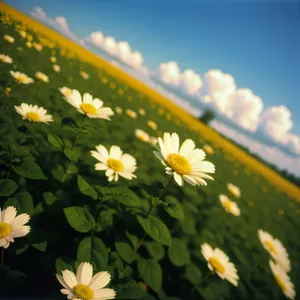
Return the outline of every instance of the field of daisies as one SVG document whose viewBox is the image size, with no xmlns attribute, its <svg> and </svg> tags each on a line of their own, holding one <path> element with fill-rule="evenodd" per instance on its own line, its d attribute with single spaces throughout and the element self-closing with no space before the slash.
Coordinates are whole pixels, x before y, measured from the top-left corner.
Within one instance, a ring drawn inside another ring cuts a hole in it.
<svg viewBox="0 0 300 300">
<path fill-rule="evenodd" d="M 223 150 L 222 146 L 210 142 L 209 136 L 190 130 L 188 125 L 182 122 L 179 116 L 156 104 L 149 98 L 118 78 L 110 76 L 104 69 L 83 63 L 72 48 L 60 47 L 58 33 L 57 40 L 51 40 L 35 28 L 19 21 L 3 11 L 1 13 L 0 74 L 0 259 L 0 299 L 72 299 L 91 300 L 120 299 L 162 300 L 221 299 L 296 299 L 300 289 L 300 205 L 262 176 Z"/>
</svg>

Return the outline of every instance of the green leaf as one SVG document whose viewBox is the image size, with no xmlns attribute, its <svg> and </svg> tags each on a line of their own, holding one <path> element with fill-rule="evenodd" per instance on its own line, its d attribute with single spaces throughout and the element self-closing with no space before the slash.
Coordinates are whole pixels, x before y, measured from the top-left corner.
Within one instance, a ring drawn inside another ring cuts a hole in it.
<svg viewBox="0 0 300 300">
<path fill-rule="evenodd" d="M 55 201 L 56 203 L 57 199 L 55 195 L 54 196 L 52 192 L 44 192 L 43 195 L 43 197 L 47 205 L 52 205 Z"/>
<path fill-rule="evenodd" d="M 70 226 L 79 232 L 86 233 L 90 231 L 94 228 L 95 224 L 95 222 L 93 216 L 86 210 L 80 207 L 72 206 L 74 207 L 69 207 L 64 209 L 64 212 L 68 222 Z"/>
<path fill-rule="evenodd" d="M 68 258 L 62 257 L 60 257 L 56 259 L 55 263 L 56 273 L 60 275 L 62 271 L 66 270 L 75 271 L 74 268 L 74 264 L 72 260 Z"/>
<path fill-rule="evenodd" d="M 4 197 L 12 195 L 16 190 L 17 190 L 18 186 L 13 180 L 7 179 L 4 179 L 0 180 L 0 197 Z"/>
<path fill-rule="evenodd" d="M 31 195 L 27 192 L 22 192 L 15 194 L 16 195 L 12 198 L 10 198 L 5 202 L 5 206 L 6 208 L 9 206 L 14 206 L 19 214 L 24 213 L 31 215 L 33 214 L 34 208 L 33 201 Z"/>
<path fill-rule="evenodd" d="M 47 241 L 43 241 L 39 243 L 32 244 L 32 248 L 33 247 L 38 250 L 42 252 L 45 252 L 47 247 Z"/>
<path fill-rule="evenodd" d="M 76 153 L 74 149 L 65 148 L 64 151 L 64 153 L 68 159 L 74 162 L 77 162 L 77 158 Z"/>
<path fill-rule="evenodd" d="M 185 266 L 185 271 L 184 275 L 187 280 L 193 284 L 196 285 L 200 284 L 202 280 L 202 276 L 201 272 L 197 266 L 193 264 L 192 264 Z"/>
<path fill-rule="evenodd" d="M 64 144 L 62 139 L 59 136 L 48 133 L 47 134 L 48 142 L 55 147 L 61 149 L 63 149 Z"/>
<path fill-rule="evenodd" d="M 164 207 L 168 214 L 174 218 L 181 220 L 184 220 L 184 211 L 180 203 L 175 197 L 171 196 L 167 196 L 165 200 L 165 204 Z"/>
<path fill-rule="evenodd" d="M 111 199 L 119 202 L 126 206 L 131 207 L 139 208 L 140 206 L 140 200 L 138 196 L 132 191 L 128 188 L 124 186 L 109 187 L 105 187 L 95 186 L 96 189 L 100 194 L 103 197 L 107 200 Z"/>
<path fill-rule="evenodd" d="M 82 177 L 79 174 L 77 177 L 77 182 L 79 189 L 82 194 L 90 197 L 95 200 L 98 199 L 98 194 L 94 188 Z"/>
<path fill-rule="evenodd" d="M 66 118 L 63 118 L 62 121 L 63 128 L 70 131 L 77 133 L 80 129 L 77 125 L 75 121 L 71 118 L 70 117 Z"/>
<path fill-rule="evenodd" d="M 153 260 L 149 259 L 141 259 L 139 260 L 138 261 L 138 270 L 139 272 L 146 284 L 148 284 L 154 291 L 159 292 L 162 286 L 163 277 L 163 273 L 161 267 L 159 263 Z"/>
<path fill-rule="evenodd" d="M 23 253 L 29 248 L 29 244 L 28 243 L 24 243 L 26 244 L 23 244 L 15 249 L 16 256 L 17 255 L 19 255 Z"/>
<path fill-rule="evenodd" d="M 145 291 L 137 284 L 137 282 L 132 279 L 130 279 L 130 280 L 126 282 L 122 281 L 122 283 L 116 285 L 115 288 L 117 295 L 117 299 L 126 299 L 124 300 L 131 299 L 140 299 L 145 295 Z"/>
<path fill-rule="evenodd" d="M 27 276 L 23 273 L 19 271 L 15 270 L 9 270 L 4 273 L 3 284 L 3 286 L 6 288 L 10 288 L 18 286 L 22 284 L 26 277 Z"/>
<path fill-rule="evenodd" d="M 117 241 L 119 242 L 115 242 L 115 247 L 119 254 L 122 259 L 126 262 L 130 264 L 137 258 L 137 254 L 133 249 L 127 242 L 123 241 Z"/>
<path fill-rule="evenodd" d="M 161 243 L 159 244 L 170 246 L 171 244 L 171 236 L 169 231 L 166 225 L 158 218 L 151 215 L 147 217 L 137 216 L 137 219 L 140 224 L 149 236 L 153 238 L 156 242 Z"/>
<path fill-rule="evenodd" d="M 144 245 L 146 248 L 148 252 L 148 253 L 151 257 L 153 259 L 157 261 L 158 261 L 164 258 L 165 254 L 165 252 L 164 247 L 160 244 L 153 241 L 154 242 L 148 242 L 144 243 Z"/>
<path fill-rule="evenodd" d="M 40 167 L 34 162 L 32 161 L 25 161 L 21 163 L 22 164 L 12 166 L 13 171 L 19 175 L 26 178 L 38 180 L 46 180 L 47 178 L 44 174 Z"/>
<path fill-rule="evenodd" d="M 190 263 L 190 255 L 185 243 L 179 239 L 175 238 L 172 241 L 172 245 L 168 250 L 168 256 L 171 262 L 176 266 L 180 267 Z"/>
<path fill-rule="evenodd" d="M 78 246 L 77 257 L 78 262 L 88 262 L 92 263 L 95 268 L 95 271 L 103 271 L 107 265 L 108 261 L 108 252 L 106 247 L 102 240 L 100 238 L 93 236 L 95 237 L 87 237 L 82 240 Z"/>
<path fill-rule="evenodd" d="M 65 174 L 65 170 L 64 169 L 61 165 L 57 165 L 56 167 L 51 169 L 51 173 L 55 179 L 59 180 L 57 181 L 62 181 L 62 177 L 63 178 Z"/>
</svg>

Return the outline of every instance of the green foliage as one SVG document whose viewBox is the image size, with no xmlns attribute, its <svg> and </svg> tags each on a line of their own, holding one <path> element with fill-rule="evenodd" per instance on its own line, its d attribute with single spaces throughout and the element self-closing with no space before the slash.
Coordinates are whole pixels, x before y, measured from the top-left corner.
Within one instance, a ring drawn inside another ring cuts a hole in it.
<svg viewBox="0 0 300 300">
<path fill-rule="evenodd" d="M 72 206 L 74 207 L 69 207 L 64 209 L 64 212 L 67 220 L 70 226 L 74 229 L 79 232 L 86 233 L 90 231 L 94 228 L 95 224 L 95 221 L 93 217 L 86 209 L 80 207 Z"/>
<path fill-rule="evenodd" d="M 0 182 L 0 197 L 10 196 L 11 195 L 17 190 L 18 186 L 13 180 L 7 179 L 1 179 Z"/>
<path fill-rule="evenodd" d="M 77 182 L 79 189 L 82 194 L 90 197 L 94 199 L 95 201 L 98 197 L 98 195 L 96 191 L 84 178 L 79 175 L 77 177 Z"/>
<path fill-rule="evenodd" d="M 162 285 L 163 277 L 163 272 L 159 264 L 159 263 L 154 260 L 148 259 L 139 259 L 138 262 L 138 270 L 146 284 L 147 284 L 151 287 L 150 288 L 157 292 L 161 289 Z"/>
<path fill-rule="evenodd" d="M 157 242 L 163 245 L 171 246 L 171 236 L 169 231 L 166 225 L 158 218 L 154 216 L 151 215 L 147 217 L 137 216 L 137 219 L 139 223 L 143 228 L 147 234 L 151 237 Z"/>
<path fill-rule="evenodd" d="M 168 256 L 171 262 L 176 266 L 180 267 L 190 263 L 190 255 L 188 249 L 186 245 L 182 240 L 174 238 L 172 241 L 172 244 L 170 248 L 169 246 L 168 252 Z"/>
<path fill-rule="evenodd" d="M 181 220 L 184 220 L 184 211 L 180 203 L 175 197 L 171 196 L 167 196 L 165 202 L 166 205 L 164 207 L 168 214 L 174 218 Z"/>
<path fill-rule="evenodd" d="M 102 240 L 100 238 L 93 236 L 95 237 L 87 237 L 83 239 L 80 243 L 78 247 L 77 256 L 77 261 L 80 262 L 90 262 L 93 266 L 95 271 L 100 271 L 104 270 L 107 265 L 108 261 L 108 252 L 106 247 Z"/>
<path fill-rule="evenodd" d="M 12 166 L 13 171 L 19 175 L 26 178 L 38 180 L 46 180 L 47 178 L 44 174 L 42 170 L 35 162 L 31 161 L 24 161 L 20 163 L 20 164 Z"/>
<path fill-rule="evenodd" d="M 18 214 L 22 213 L 26 213 L 30 215 L 30 217 L 33 213 L 34 209 L 33 201 L 31 195 L 27 192 L 22 192 L 15 194 L 13 198 L 9 198 L 5 203 L 5 207 L 12 206 L 16 207 Z"/>
</svg>

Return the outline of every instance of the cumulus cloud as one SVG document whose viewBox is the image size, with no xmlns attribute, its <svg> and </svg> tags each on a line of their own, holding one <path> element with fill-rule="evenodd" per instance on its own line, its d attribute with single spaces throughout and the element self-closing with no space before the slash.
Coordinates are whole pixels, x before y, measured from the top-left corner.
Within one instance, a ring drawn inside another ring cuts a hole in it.
<svg viewBox="0 0 300 300">
<path fill-rule="evenodd" d="M 247 147 L 251 150 L 250 151 L 257 154 L 270 163 L 275 164 L 282 169 L 284 169 L 296 175 L 300 176 L 300 158 L 296 157 L 292 157 L 288 154 L 284 153 L 275 146 L 269 146 L 261 143 L 257 141 L 250 137 L 246 136 L 237 130 L 235 130 L 217 121 L 214 121 L 210 124 L 218 131 L 222 133 L 238 143 Z"/>
<path fill-rule="evenodd" d="M 159 67 L 157 72 L 157 76 L 164 84 L 172 86 L 174 88 L 179 88 L 189 96 L 193 96 L 199 93 L 202 87 L 202 81 L 200 75 L 194 71 L 190 69 L 185 69 L 182 73 L 176 61 L 170 61 L 165 63 L 161 63 Z"/>
<path fill-rule="evenodd" d="M 66 18 L 62 16 L 58 16 L 54 18 L 52 18 L 48 17 L 45 11 L 40 7 L 35 7 L 35 10 L 30 14 L 34 17 L 40 21 L 52 27 L 60 32 L 69 38 L 75 41 L 79 42 L 79 39 L 69 28 Z"/>
<path fill-rule="evenodd" d="M 144 59 L 141 53 L 137 51 L 132 51 L 130 44 L 126 41 L 122 41 L 118 42 L 111 36 L 106 36 L 100 31 L 92 32 L 86 39 L 90 44 L 99 49 L 106 52 L 110 56 L 116 58 L 125 64 L 136 70 L 138 70 L 145 74 L 148 73 L 147 68 L 143 65 Z"/>
<path fill-rule="evenodd" d="M 263 102 L 260 97 L 256 96 L 250 89 L 243 88 L 237 89 L 237 87 L 233 76 L 225 73 L 219 70 L 210 70 L 205 74 L 204 95 L 200 98 L 204 103 L 209 104 L 219 112 L 223 114 L 242 127 L 252 132 L 256 130 L 258 124 L 259 116 L 263 108 Z"/>
</svg>

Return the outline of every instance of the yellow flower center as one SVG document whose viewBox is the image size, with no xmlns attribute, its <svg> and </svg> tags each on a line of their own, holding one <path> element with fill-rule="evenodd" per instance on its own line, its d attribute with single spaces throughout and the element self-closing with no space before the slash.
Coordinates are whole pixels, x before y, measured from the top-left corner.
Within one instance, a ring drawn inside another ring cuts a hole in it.
<svg viewBox="0 0 300 300">
<path fill-rule="evenodd" d="M 275 253 L 273 254 L 278 254 L 277 250 L 273 243 L 270 241 L 265 241 L 264 245 L 265 243 L 265 246 L 270 250 L 268 251 Z"/>
<path fill-rule="evenodd" d="M 213 257 L 212 256 L 209 260 L 209 262 L 216 271 L 220 273 L 224 273 L 225 271 L 225 269 L 223 265 L 217 258 Z"/>
<path fill-rule="evenodd" d="M 75 294 L 77 298 L 84 300 L 90 300 L 94 298 L 94 291 L 86 285 L 82 284 L 78 284 L 73 288 L 74 294 Z"/>
<path fill-rule="evenodd" d="M 232 209 L 232 203 L 229 201 L 225 201 L 223 204 L 225 208 L 229 211 L 233 210 Z"/>
<path fill-rule="evenodd" d="M 29 112 L 26 114 L 29 119 L 34 122 L 38 122 L 40 119 L 40 117 L 37 113 L 33 112 Z"/>
<path fill-rule="evenodd" d="M 278 275 L 274 275 L 275 278 L 278 284 L 281 288 L 284 293 L 287 289 L 286 285 L 285 284 Z"/>
<path fill-rule="evenodd" d="M 16 79 L 21 83 L 25 82 L 26 78 L 26 76 L 22 75 L 21 75 Z"/>
<path fill-rule="evenodd" d="M 188 174 L 191 170 L 191 166 L 188 160 L 183 156 L 178 154 L 173 153 L 168 155 L 167 160 L 168 165 L 177 173 L 181 175 L 184 174 Z"/>
<path fill-rule="evenodd" d="M 12 229 L 12 227 L 8 224 L 4 222 L 0 222 L 0 239 L 7 237 L 11 233 Z"/>
<path fill-rule="evenodd" d="M 119 160 L 113 158 L 109 158 L 107 162 L 107 165 L 112 169 L 118 172 L 122 172 L 124 170 L 124 166 L 122 162 Z"/>
<path fill-rule="evenodd" d="M 97 113 L 97 109 L 91 104 L 87 103 L 82 103 L 80 107 L 82 111 L 86 114 L 96 115 L 95 114 Z"/>
</svg>

